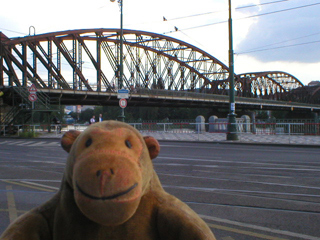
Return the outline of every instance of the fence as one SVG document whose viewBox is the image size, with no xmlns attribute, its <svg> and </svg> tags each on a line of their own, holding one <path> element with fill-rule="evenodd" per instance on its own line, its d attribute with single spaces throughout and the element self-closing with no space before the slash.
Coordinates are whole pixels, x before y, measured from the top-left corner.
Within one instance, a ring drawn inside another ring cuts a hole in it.
<svg viewBox="0 0 320 240">
<path fill-rule="evenodd" d="M 255 134 L 274 135 L 278 134 L 295 135 L 320 135 L 319 127 L 320 123 L 259 123 L 247 125 L 244 122 L 242 125 L 241 123 L 243 129 L 248 128 L 246 129 L 251 128 L 251 132 Z M 246 131 L 239 131 L 242 132 L 248 132 Z"/>
<path fill-rule="evenodd" d="M 237 123 L 237 132 L 235 132 L 239 134 L 246 133 L 250 133 L 259 135 L 320 135 L 320 123 L 254 123 Z M 227 133 L 229 123 L 192 123 L 182 122 L 180 123 L 131 123 L 129 124 L 141 131 L 160 132 L 190 133 L 203 133 L 204 131 L 200 131 L 201 128 L 200 125 L 205 125 L 205 131 L 209 133 Z"/>
<path fill-rule="evenodd" d="M 237 122 L 237 134 L 240 142 L 253 143 L 270 143 L 277 144 L 320 145 L 320 123 L 251 123 Z M 221 142 L 226 141 L 226 136 L 228 127 L 228 123 L 186 123 L 136 123 L 132 125 L 144 135 L 151 135 L 160 140 L 198 141 Z"/>
<path fill-rule="evenodd" d="M 61 133 L 62 129 L 65 125 L 55 124 L 47 125 L 49 124 L 34 124 L 32 125 L 26 124 L 22 125 L 0 125 L 0 135 L 6 136 L 7 135 L 15 135 L 19 137 L 19 136 L 24 135 L 21 133 L 29 133 L 27 132 L 34 133 L 54 133 L 57 135 Z"/>
<path fill-rule="evenodd" d="M 241 122 L 236 124 L 239 141 L 244 142 L 266 142 L 275 143 L 273 142 L 289 143 L 320 144 L 320 123 L 247 123 Z M 228 123 L 223 122 L 219 123 L 201 123 L 187 122 L 165 123 L 147 122 L 149 123 L 128 123 L 138 130 L 144 135 L 151 135 L 160 140 L 174 140 L 197 141 L 226 141 L 226 136 L 228 127 Z M 49 131 L 52 135 L 61 137 L 60 132 L 65 132 L 69 130 L 77 130 L 82 131 L 87 128 L 87 125 L 82 124 L 64 125 L 39 125 L 22 125 L 0 126 L 1 134 L 5 136 L 10 135 L 23 136 L 22 133 L 26 131 L 29 132 L 35 132 L 46 136 Z"/>
</svg>

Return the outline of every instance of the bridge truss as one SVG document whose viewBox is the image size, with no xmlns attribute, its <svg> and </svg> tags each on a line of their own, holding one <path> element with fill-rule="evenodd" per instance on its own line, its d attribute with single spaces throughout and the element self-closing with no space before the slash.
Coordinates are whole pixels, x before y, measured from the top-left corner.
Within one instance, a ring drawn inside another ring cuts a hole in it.
<svg viewBox="0 0 320 240">
<path fill-rule="evenodd" d="M 54 89 L 103 92 L 107 91 L 116 92 L 119 78 L 119 64 L 120 48 L 119 29 L 90 29 L 88 30 L 73 30 L 9 39 L 1 33 L 0 85 L 9 86 L 29 86 L 32 82 L 40 89 Z M 149 32 L 130 30 L 124 30 L 124 87 L 130 90 L 139 89 L 157 89 L 209 93 L 227 95 L 229 88 L 229 68 L 211 55 L 196 47 L 185 42 L 166 36 Z M 238 96 L 249 97 L 260 97 L 272 99 L 281 99 L 282 95 L 303 85 L 299 80 L 289 74 L 282 72 L 261 72 L 236 75 L 235 89 Z"/>
<path fill-rule="evenodd" d="M 291 75 L 287 73 L 283 72 L 273 72 L 269 71 L 267 72 L 259 72 L 247 73 L 241 74 L 236 77 L 237 81 L 236 82 L 235 87 L 239 96 L 250 97 L 260 97 L 272 99 L 277 100 L 283 100 L 288 97 L 289 93 L 293 90 L 304 86 L 298 79 Z"/>
<path fill-rule="evenodd" d="M 119 73 L 119 55 L 120 45 L 118 29 L 96 29 L 92 30 L 80 30 L 59 32 L 13 39 L 2 39 L 2 53 L 3 59 L 1 65 L 2 69 L 1 84 L 8 85 L 25 86 L 32 82 L 39 88 L 65 89 L 97 91 L 113 91 L 117 89 Z M 214 82 L 228 79 L 228 69 L 224 64 L 205 52 L 187 43 L 171 38 L 162 35 L 130 30 L 124 30 L 124 87 L 129 88 L 157 88 L 171 90 L 196 90 L 212 89 Z"/>
</svg>

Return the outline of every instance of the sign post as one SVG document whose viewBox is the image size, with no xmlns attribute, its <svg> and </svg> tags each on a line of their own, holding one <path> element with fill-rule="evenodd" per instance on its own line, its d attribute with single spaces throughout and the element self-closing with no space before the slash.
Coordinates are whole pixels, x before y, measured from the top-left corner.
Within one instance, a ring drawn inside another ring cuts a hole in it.
<svg viewBox="0 0 320 240">
<path fill-rule="evenodd" d="M 118 94 L 117 96 L 119 100 L 120 98 L 119 103 L 120 108 L 121 106 L 121 116 L 120 114 L 119 118 L 123 123 L 125 118 L 124 112 L 124 109 L 127 105 L 127 100 L 125 100 L 129 98 L 129 90 L 125 89 L 120 89 L 118 90 Z"/>
<path fill-rule="evenodd" d="M 28 100 L 32 102 L 32 125 L 33 123 L 33 116 L 34 104 L 37 99 L 37 89 L 35 85 L 33 83 L 28 89 L 29 93 Z"/>
</svg>

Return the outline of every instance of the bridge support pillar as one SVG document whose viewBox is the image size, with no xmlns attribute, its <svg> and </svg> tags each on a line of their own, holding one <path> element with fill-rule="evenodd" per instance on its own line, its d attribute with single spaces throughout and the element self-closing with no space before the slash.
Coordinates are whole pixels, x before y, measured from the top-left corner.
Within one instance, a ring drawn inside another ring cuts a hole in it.
<svg viewBox="0 0 320 240">
<path fill-rule="evenodd" d="M 219 128 L 219 125 L 216 124 L 218 117 L 214 115 L 212 116 L 210 116 L 209 119 L 209 132 L 217 132 Z"/>
<path fill-rule="evenodd" d="M 248 133 L 246 132 L 250 132 L 251 128 L 250 117 L 247 115 L 243 115 L 241 116 L 243 127 L 242 131 Z"/>
<path fill-rule="evenodd" d="M 256 124 L 255 126 L 256 120 L 256 112 L 254 111 L 249 111 L 251 112 L 247 112 L 247 116 L 248 114 L 251 120 L 252 125 L 251 132 L 254 133 L 256 132 L 256 127 L 255 129 Z"/>
<path fill-rule="evenodd" d="M 205 128 L 205 119 L 204 117 L 200 115 L 201 116 L 197 116 L 196 121 L 196 129 L 197 133 L 202 133 L 206 131 Z"/>
</svg>

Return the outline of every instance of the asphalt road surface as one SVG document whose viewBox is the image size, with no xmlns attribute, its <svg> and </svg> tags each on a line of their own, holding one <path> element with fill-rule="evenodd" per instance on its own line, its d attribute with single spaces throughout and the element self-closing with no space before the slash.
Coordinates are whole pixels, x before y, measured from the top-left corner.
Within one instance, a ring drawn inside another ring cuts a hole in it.
<svg viewBox="0 0 320 240">
<path fill-rule="evenodd" d="M 199 214 L 205 220 L 219 240 L 284 239 L 320 239 L 320 149 L 316 148 L 252 145 L 200 143 L 172 142 L 161 141 L 161 154 L 153 162 L 156 170 L 165 189 L 185 202 Z M 60 148 L 58 139 L 34 139 L 30 140 L 18 139 L 4 139 L 0 140 L 0 233 L 18 216 L 49 199 L 58 189 L 60 184 L 67 154 Z"/>
</svg>

